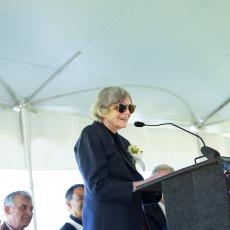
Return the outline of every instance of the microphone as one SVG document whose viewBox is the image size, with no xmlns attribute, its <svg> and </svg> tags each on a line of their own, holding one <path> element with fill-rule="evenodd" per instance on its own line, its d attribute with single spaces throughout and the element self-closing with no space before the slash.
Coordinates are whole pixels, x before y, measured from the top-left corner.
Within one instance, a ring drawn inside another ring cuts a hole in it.
<svg viewBox="0 0 230 230">
<path fill-rule="evenodd" d="M 143 122 L 137 121 L 135 123 L 134 121 L 134 126 L 139 127 L 147 126 L 149 125 L 145 125 Z"/>
<path fill-rule="evenodd" d="M 163 123 L 152 125 L 154 124 L 146 124 L 142 122 L 138 121 L 136 121 L 135 123 L 134 121 L 134 126 L 139 127 L 150 126 L 154 126 L 154 127 L 158 126 L 171 125 L 184 131 L 190 134 L 195 136 L 200 139 L 203 145 L 201 148 L 201 151 L 203 155 L 204 156 L 209 160 L 213 160 L 219 158 L 220 156 L 219 152 L 214 149 L 211 148 L 207 146 L 206 145 L 203 139 L 198 135 L 183 128 L 173 123 Z"/>
</svg>

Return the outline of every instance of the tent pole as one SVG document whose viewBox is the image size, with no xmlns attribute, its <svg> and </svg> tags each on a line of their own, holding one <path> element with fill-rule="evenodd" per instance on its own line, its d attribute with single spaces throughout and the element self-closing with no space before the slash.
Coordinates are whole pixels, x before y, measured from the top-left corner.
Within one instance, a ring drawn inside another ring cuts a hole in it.
<svg viewBox="0 0 230 230">
<path fill-rule="evenodd" d="M 33 220 L 32 218 L 33 224 L 33 229 L 36 230 L 37 230 L 37 226 L 36 219 L 34 193 L 33 178 L 32 171 L 31 152 L 31 140 L 29 112 L 29 104 L 21 104 L 20 107 L 20 115 L 21 133 L 24 150 L 24 154 L 25 166 L 28 172 L 29 186 L 30 192 L 32 197 L 33 207 L 34 207 L 33 212 Z"/>
</svg>

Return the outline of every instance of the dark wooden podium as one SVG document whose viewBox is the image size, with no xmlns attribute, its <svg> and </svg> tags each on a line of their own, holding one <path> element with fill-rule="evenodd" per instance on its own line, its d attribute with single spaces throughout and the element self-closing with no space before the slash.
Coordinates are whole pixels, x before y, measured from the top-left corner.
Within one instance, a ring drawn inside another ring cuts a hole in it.
<svg viewBox="0 0 230 230">
<path fill-rule="evenodd" d="M 206 161 L 182 169 L 165 176 L 146 183 L 138 187 L 138 190 L 157 191 L 161 191 L 164 195 L 165 204 L 168 228 L 168 230 L 230 230 L 230 201 L 229 197 L 230 185 L 229 187 L 230 178 L 226 176 L 222 167 L 217 161 Z M 225 159 L 230 161 L 230 157 Z"/>
</svg>

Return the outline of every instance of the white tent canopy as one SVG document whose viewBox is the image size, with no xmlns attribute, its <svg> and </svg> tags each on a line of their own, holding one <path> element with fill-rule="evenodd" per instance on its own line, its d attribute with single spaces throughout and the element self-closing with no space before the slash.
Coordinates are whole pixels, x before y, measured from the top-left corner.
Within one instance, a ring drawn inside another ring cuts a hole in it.
<svg viewBox="0 0 230 230">
<path fill-rule="evenodd" d="M 9 0 L 1 2 L 0 13 L 0 26 L 1 30 L 0 43 L 0 113 L 2 125 L 2 135 L 10 137 L 10 141 L 15 148 L 8 156 L 12 154 L 19 155 L 21 147 L 13 144 L 32 141 L 32 146 L 34 166 L 40 168 L 45 167 L 44 162 L 40 164 L 39 159 L 45 157 L 56 157 L 60 152 L 60 161 L 64 168 L 72 168 L 74 163 L 63 163 L 63 153 L 72 153 L 72 147 L 82 127 L 89 122 L 88 118 L 91 106 L 99 89 L 109 85 L 120 85 L 126 87 L 130 92 L 137 107 L 137 112 L 132 116 L 131 125 L 136 119 L 148 123 L 171 122 L 187 127 L 194 126 L 205 134 L 211 133 L 218 138 L 225 139 L 229 137 L 230 123 L 229 90 L 230 81 L 229 74 L 230 32 L 228 24 L 230 20 L 229 10 L 230 6 L 229 1 L 205 1 L 201 0 L 185 1 L 131 1 L 126 0 L 110 1 L 106 0 L 88 1 L 31 1 L 25 0 L 17 1 Z M 55 139 L 52 149 L 37 152 L 37 146 L 51 139 Z M 24 163 L 18 158 L 18 162 L 5 164 L 0 167 L 21 167 Z M 172 144 L 176 142 L 173 131 L 167 142 L 172 139 Z M 132 130 L 132 133 L 147 132 L 138 130 Z M 146 146 L 147 142 L 142 139 L 142 143 Z M 184 138 L 188 138 L 187 134 L 183 133 Z M 19 113 L 13 110 L 22 109 Z M 230 149 L 224 149 L 225 154 Z M 134 141 L 139 142 L 137 136 Z M 212 146 L 213 141 L 207 144 Z"/>
<path fill-rule="evenodd" d="M 144 151 L 143 158 L 147 171 L 162 163 L 167 163 L 178 169 L 194 163 L 194 158 L 200 155 L 201 140 L 172 126 L 153 128 L 137 128 L 133 126 L 134 121 L 142 121 L 148 124 L 171 122 L 188 129 L 192 127 L 204 140 L 207 145 L 219 151 L 221 155 L 230 156 L 230 150 L 230 31 L 229 27 L 230 17 L 230 0 L 192 0 L 188 1 L 174 0 L 153 1 L 149 0 L 99 0 L 89 1 L 71 0 L 67 1 L 39 0 L 0 0 L 0 138 L 1 154 L 0 169 L 28 169 L 32 183 L 32 170 L 76 170 L 76 165 L 73 150 L 74 145 L 83 127 L 91 122 L 89 116 L 91 107 L 99 90 L 106 86 L 117 85 L 125 87 L 131 94 L 137 109 L 131 119 L 127 129 L 121 130 L 122 134 Z"/>
</svg>

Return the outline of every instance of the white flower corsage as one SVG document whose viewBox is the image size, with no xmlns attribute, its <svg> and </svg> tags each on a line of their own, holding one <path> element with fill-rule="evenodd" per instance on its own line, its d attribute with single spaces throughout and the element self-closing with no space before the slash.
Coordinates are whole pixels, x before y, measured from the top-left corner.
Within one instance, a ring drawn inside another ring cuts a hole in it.
<svg viewBox="0 0 230 230">
<path fill-rule="evenodd" d="M 142 159 L 141 159 L 143 156 L 143 151 L 135 145 L 129 145 L 128 147 L 128 151 L 131 155 L 133 159 L 135 164 L 138 164 L 143 171 L 145 171 L 145 165 Z"/>
</svg>

